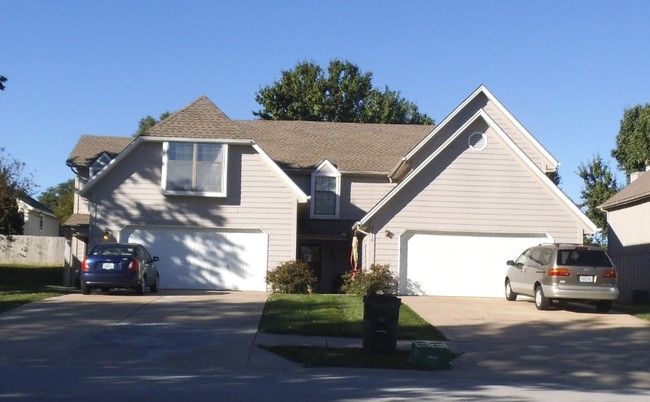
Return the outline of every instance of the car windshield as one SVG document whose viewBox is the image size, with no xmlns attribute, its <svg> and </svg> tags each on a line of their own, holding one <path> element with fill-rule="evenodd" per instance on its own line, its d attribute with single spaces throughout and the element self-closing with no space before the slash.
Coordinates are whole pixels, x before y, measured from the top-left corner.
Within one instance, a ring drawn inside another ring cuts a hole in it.
<svg viewBox="0 0 650 402">
<path fill-rule="evenodd" d="M 559 250 L 557 258 L 557 265 L 574 266 L 591 266 L 610 267 L 613 265 L 603 250 L 583 250 L 576 249 L 572 250 Z"/>
<path fill-rule="evenodd" d="M 104 245 L 98 246 L 93 250 L 92 255 L 109 256 L 129 256 L 133 255 L 134 247 L 130 246 L 122 245 L 116 245 Z"/>
</svg>

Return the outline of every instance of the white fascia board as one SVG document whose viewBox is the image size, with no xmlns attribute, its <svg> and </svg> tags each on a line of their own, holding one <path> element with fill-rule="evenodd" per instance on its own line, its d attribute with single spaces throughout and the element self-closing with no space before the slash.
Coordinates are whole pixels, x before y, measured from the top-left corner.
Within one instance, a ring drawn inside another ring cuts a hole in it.
<svg viewBox="0 0 650 402">
<path fill-rule="evenodd" d="M 487 113 L 481 110 L 481 116 L 488 124 L 491 128 L 495 130 L 498 134 L 517 156 L 525 162 L 525 163 L 551 190 L 583 223 L 587 227 L 594 232 L 598 230 L 596 226 L 571 200 L 561 189 L 550 180 L 542 170 L 538 168 L 535 164 L 510 138 Z"/>
<path fill-rule="evenodd" d="M 524 134 L 524 135 L 534 146 L 542 155 L 554 164 L 554 168 L 559 167 L 559 163 L 535 138 L 504 106 L 486 87 L 482 85 L 479 89 L 487 96 L 490 101 L 494 103 L 497 107 L 516 128 Z"/>
<path fill-rule="evenodd" d="M 482 108 L 470 118 L 457 130 L 435 151 L 390 192 L 377 204 L 355 225 L 363 228 L 374 216 L 381 209 L 405 186 L 424 169 L 433 160 L 439 155 L 464 131 L 479 118 L 483 118 L 486 123 L 498 134 L 517 156 L 546 184 L 589 229 L 596 231 L 597 229 L 593 223 L 559 188 L 546 177 L 545 173 L 540 170 L 533 162 L 510 138 Z"/>
<path fill-rule="evenodd" d="M 93 187 L 115 166 L 135 149 L 141 142 L 191 142 L 212 143 L 216 143 L 238 145 L 249 145 L 253 141 L 249 140 L 217 139 L 205 138 L 173 137 L 165 137 L 145 136 L 141 135 L 136 138 L 101 170 L 87 181 L 83 187 L 78 191 L 80 195 L 84 195 Z"/>
<path fill-rule="evenodd" d="M 408 161 L 410 159 L 434 136 L 440 131 L 453 119 L 472 101 L 485 89 L 484 86 L 481 86 L 476 90 L 459 105 L 446 117 L 442 121 L 440 124 L 436 125 L 430 134 L 428 135 L 417 145 L 403 158 L 402 162 Z M 396 170 L 400 167 L 398 166 L 395 170 Z"/>
<path fill-rule="evenodd" d="M 400 191 L 405 186 L 415 177 L 434 159 L 441 153 L 465 130 L 481 115 L 481 111 L 476 113 L 469 119 L 456 131 L 439 147 L 430 155 L 415 169 L 411 172 L 379 202 L 358 222 L 360 227 L 364 227 L 370 219 Z"/>
<path fill-rule="evenodd" d="M 271 168 L 287 185 L 297 196 L 298 202 L 303 203 L 308 202 L 309 198 L 287 174 L 278 166 L 258 144 L 251 140 L 250 143 L 255 150 L 259 153 L 262 158 Z"/>
<path fill-rule="evenodd" d="M 130 153 L 138 144 L 142 142 L 143 136 L 138 136 L 124 149 L 120 153 L 98 172 L 87 181 L 82 188 L 78 191 L 80 195 L 84 196 L 87 192 L 97 184 L 110 170 Z"/>
<path fill-rule="evenodd" d="M 535 138 L 503 105 L 487 88 L 485 85 L 481 85 L 446 117 L 440 124 L 436 125 L 432 132 L 426 137 L 403 158 L 405 160 L 412 158 L 418 151 L 450 121 L 456 117 L 466 106 L 482 93 L 492 102 L 496 105 L 496 106 L 517 129 L 521 131 L 526 138 L 532 143 L 535 148 L 557 168 L 559 163 Z"/>
</svg>

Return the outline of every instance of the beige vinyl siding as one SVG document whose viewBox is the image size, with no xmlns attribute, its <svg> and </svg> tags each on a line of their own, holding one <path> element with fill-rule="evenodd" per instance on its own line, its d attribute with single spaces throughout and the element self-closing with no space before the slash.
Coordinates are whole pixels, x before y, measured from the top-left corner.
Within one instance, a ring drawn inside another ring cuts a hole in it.
<svg viewBox="0 0 650 402">
<path fill-rule="evenodd" d="M 439 148 L 475 114 L 485 106 L 488 101 L 487 97 L 482 94 L 474 99 L 462 110 L 449 121 L 438 129 L 434 136 L 429 139 L 426 143 L 411 159 L 411 164 L 414 168 L 418 166 L 431 155 L 432 152 Z"/>
<path fill-rule="evenodd" d="M 620 292 L 619 301 L 625 303 L 632 303 L 634 294 L 638 291 L 650 291 L 650 233 L 647 229 L 650 225 L 650 201 L 624 208 L 607 212 L 607 219 L 609 226 L 608 241 L 608 252 L 618 270 L 618 284 Z"/>
<path fill-rule="evenodd" d="M 399 237 L 406 229 L 446 231 L 530 233 L 549 233 L 555 241 L 582 242 L 582 227 L 566 205 L 554 195 L 542 180 L 547 178 L 536 176 L 512 151 L 494 131 L 487 129 L 488 147 L 480 152 L 468 149 L 467 138 L 477 127 L 471 127 L 456 139 L 454 143 L 440 155 L 390 202 L 372 222 L 372 233 L 379 233 L 374 237 L 376 262 L 397 267 L 398 259 Z M 392 239 L 384 235 L 385 229 L 395 234 Z"/>
<path fill-rule="evenodd" d="M 341 195 L 341 210 L 340 219 L 345 220 L 359 220 L 391 190 L 396 185 L 389 182 L 387 177 L 365 177 L 353 175 L 344 175 L 342 178 Z"/>
<path fill-rule="evenodd" d="M 95 186 L 89 195 L 90 202 L 98 209 L 91 212 L 94 222 L 91 228 L 91 243 L 96 240 L 106 228 L 117 234 L 126 225 L 149 225 L 248 229 L 260 228 L 269 235 L 268 268 L 273 268 L 281 262 L 295 258 L 297 201 L 293 192 L 286 184 L 251 147 L 230 145 L 228 152 L 228 179 L 227 197 L 175 196 L 164 196 L 161 192 L 162 154 L 162 142 L 143 142 L 103 179 L 101 185 Z"/>
<path fill-rule="evenodd" d="M 550 168 L 555 168 L 554 162 L 548 159 L 518 128 L 516 128 L 512 121 L 506 117 L 498 107 L 493 103 L 488 102 L 485 106 L 484 109 L 488 114 L 525 154 L 545 173 Z"/>
</svg>

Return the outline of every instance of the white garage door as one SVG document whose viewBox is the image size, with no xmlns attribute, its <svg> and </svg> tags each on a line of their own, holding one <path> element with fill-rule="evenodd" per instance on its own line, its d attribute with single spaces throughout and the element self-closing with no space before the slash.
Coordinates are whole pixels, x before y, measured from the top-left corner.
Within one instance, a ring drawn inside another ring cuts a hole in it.
<svg viewBox="0 0 650 402">
<path fill-rule="evenodd" d="M 243 290 L 266 291 L 265 279 L 267 266 L 267 257 L 268 235 L 260 230 L 237 230 L 193 229 L 169 227 L 128 227 L 121 231 L 120 240 L 142 244 L 147 247 L 152 255 L 158 256 L 161 260 L 157 263 L 160 273 L 160 284 L 163 289 L 233 290 Z"/>
<path fill-rule="evenodd" d="M 465 233 L 459 234 L 439 233 L 406 233 L 402 238 L 402 251 L 406 257 L 406 261 L 402 260 L 400 278 L 407 278 L 406 287 L 399 290 L 405 293 L 450 296 L 503 297 L 503 284 L 507 260 L 516 259 L 521 252 L 530 246 L 553 241 L 545 234 L 479 234 Z"/>
</svg>

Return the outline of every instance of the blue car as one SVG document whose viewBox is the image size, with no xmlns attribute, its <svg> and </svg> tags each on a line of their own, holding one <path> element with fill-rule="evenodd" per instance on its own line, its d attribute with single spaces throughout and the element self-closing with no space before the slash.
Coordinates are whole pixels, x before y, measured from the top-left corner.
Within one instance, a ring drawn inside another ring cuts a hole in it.
<svg viewBox="0 0 650 402">
<path fill-rule="evenodd" d="M 152 257 L 144 246 L 137 244 L 111 243 L 103 243 L 95 246 L 83 261 L 80 272 L 81 293 L 87 295 L 93 290 L 98 288 L 104 291 L 115 288 L 135 289 L 136 293 L 140 295 L 144 293 L 147 286 L 154 293 L 158 291 L 160 277 L 155 262 L 159 260 L 157 256 Z"/>
</svg>

